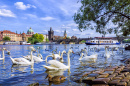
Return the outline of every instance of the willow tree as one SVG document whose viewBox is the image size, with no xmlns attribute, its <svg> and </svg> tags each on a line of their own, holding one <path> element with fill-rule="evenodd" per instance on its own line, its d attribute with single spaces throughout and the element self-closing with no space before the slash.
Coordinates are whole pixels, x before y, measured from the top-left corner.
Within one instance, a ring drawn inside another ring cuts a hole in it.
<svg viewBox="0 0 130 86">
<path fill-rule="evenodd" d="M 114 32 L 116 34 L 120 33 L 125 36 L 129 35 L 130 33 L 130 0 L 81 0 L 78 2 L 81 2 L 81 6 L 77 12 L 77 13 L 74 14 L 74 20 L 78 26 L 79 30 L 84 30 L 88 29 L 92 28 L 90 29 L 95 29 L 97 33 L 98 32 L 102 34 L 105 34 Z M 114 27 L 110 27 L 110 23 L 114 24 Z"/>
</svg>

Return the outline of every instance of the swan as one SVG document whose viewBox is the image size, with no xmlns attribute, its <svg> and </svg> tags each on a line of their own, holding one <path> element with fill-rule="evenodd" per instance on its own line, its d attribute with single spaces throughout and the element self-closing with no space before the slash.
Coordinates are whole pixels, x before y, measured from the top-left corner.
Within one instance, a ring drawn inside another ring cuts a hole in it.
<svg viewBox="0 0 130 86">
<path fill-rule="evenodd" d="M 89 61 L 90 60 L 91 61 L 96 61 L 97 60 L 97 56 L 99 55 L 96 54 L 92 54 L 94 55 L 87 56 L 87 52 L 86 49 L 82 49 L 82 51 L 85 51 L 85 56 L 81 59 L 85 58 Z M 94 53 L 95 53 L 95 49 L 94 48 Z M 94 60 L 92 60 L 92 59 L 93 59 Z"/>
<path fill-rule="evenodd" d="M 24 58 L 13 58 L 10 56 L 12 63 L 16 65 L 32 65 L 34 62 L 32 54 L 33 51 L 35 51 L 35 49 L 32 49 L 31 52 L 31 61 L 28 60 Z"/>
<path fill-rule="evenodd" d="M 82 52 L 80 57 L 79 60 L 81 60 L 81 61 L 96 62 L 97 59 L 97 56 L 94 55 L 91 55 L 91 56 L 84 56 L 84 54 Z M 83 56 L 84 56 L 84 57 Z"/>
<path fill-rule="evenodd" d="M 51 55 L 46 56 L 45 62 L 46 61 L 47 63 L 47 58 L 50 57 L 51 57 L 55 60 L 57 60 L 57 59 L 61 61 L 62 63 L 63 61 L 63 54 L 67 52 L 64 50 L 63 50 L 60 56 L 60 52 L 59 50 L 59 54 L 55 54 L 51 53 L 53 54 Z"/>
<path fill-rule="evenodd" d="M 104 57 L 108 59 L 109 57 L 110 59 L 110 53 L 108 53 L 108 50 L 106 46 L 105 48 L 105 56 Z M 113 53 L 113 50 L 112 51 Z"/>
<path fill-rule="evenodd" d="M 4 52 L 6 49 L 7 48 L 3 48 L 2 51 L 2 58 L 0 58 L 0 60 L 4 60 L 5 58 Z"/>
<path fill-rule="evenodd" d="M 37 49 L 37 56 L 32 55 L 33 58 L 35 62 L 39 62 L 46 61 L 41 58 L 43 58 L 42 55 L 38 52 L 39 46 Z M 23 56 L 25 59 L 30 60 L 31 60 L 31 55 L 26 55 L 28 56 Z M 32 47 L 32 49 L 33 49 L 33 48 Z M 35 49 L 35 48 L 34 47 L 34 49 Z"/>
<path fill-rule="evenodd" d="M 51 66 L 42 65 L 48 70 L 65 70 L 70 68 L 70 53 L 74 52 L 70 49 L 68 52 L 67 57 L 68 61 L 68 65 L 64 65 L 64 64 L 56 60 L 51 60 L 48 62 L 50 65 Z"/>
</svg>

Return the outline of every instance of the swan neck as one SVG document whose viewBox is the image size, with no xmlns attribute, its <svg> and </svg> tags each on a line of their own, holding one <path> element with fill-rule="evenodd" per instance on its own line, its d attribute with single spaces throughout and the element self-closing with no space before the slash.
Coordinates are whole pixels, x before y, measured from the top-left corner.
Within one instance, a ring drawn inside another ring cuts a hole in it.
<svg viewBox="0 0 130 86">
<path fill-rule="evenodd" d="M 4 51 L 4 49 L 2 49 L 2 54 L 3 60 L 5 58 Z"/>
<path fill-rule="evenodd" d="M 59 57 L 60 55 L 60 50 L 59 52 Z"/>
<path fill-rule="evenodd" d="M 63 59 L 63 55 L 64 51 L 63 50 L 60 57 Z"/>
<path fill-rule="evenodd" d="M 35 63 L 34 62 L 32 54 L 33 51 L 31 51 L 31 63 Z"/>
<path fill-rule="evenodd" d="M 38 49 L 37 48 L 37 58 L 39 55 Z"/>
<path fill-rule="evenodd" d="M 84 48 L 84 50 L 87 56 L 87 52 Z"/>
<path fill-rule="evenodd" d="M 68 66 L 70 69 L 70 51 L 69 51 L 67 56 L 68 60 Z"/>
<path fill-rule="evenodd" d="M 78 59 L 82 59 L 83 55 L 83 53 L 81 53 L 81 57 Z"/>
</svg>

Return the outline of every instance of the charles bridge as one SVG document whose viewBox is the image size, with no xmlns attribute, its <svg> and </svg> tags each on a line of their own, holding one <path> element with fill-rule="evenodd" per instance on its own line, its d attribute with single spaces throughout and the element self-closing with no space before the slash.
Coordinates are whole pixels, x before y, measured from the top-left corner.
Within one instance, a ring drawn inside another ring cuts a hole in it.
<svg viewBox="0 0 130 86">
<path fill-rule="evenodd" d="M 55 42 L 59 44 L 80 44 L 82 40 L 86 41 L 87 40 L 91 40 L 93 38 L 80 38 L 76 39 L 63 39 L 53 40 L 53 42 Z M 130 39 L 130 37 L 112 37 L 112 39 L 116 39 L 121 42 L 125 39 Z"/>
</svg>

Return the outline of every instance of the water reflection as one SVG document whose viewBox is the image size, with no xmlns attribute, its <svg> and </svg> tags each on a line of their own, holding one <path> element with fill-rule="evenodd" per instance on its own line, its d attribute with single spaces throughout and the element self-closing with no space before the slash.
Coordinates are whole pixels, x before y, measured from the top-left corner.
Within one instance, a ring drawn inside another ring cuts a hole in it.
<svg viewBox="0 0 130 86">
<path fill-rule="evenodd" d="M 27 86 L 32 84 L 33 83 L 39 85 L 50 85 L 54 86 L 58 84 L 59 85 L 67 86 L 71 84 L 72 85 L 80 86 L 81 84 L 82 83 L 77 83 L 72 81 L 70 78 L 73 75 L 77 73 L 82 74 L 87 71 L 91 71 L 97 69 L 102 69 L 109 66 L 114 66 L 123 64 L 122 60 L 130 57 L 129 51 L 126 51 L 122 48 L 121 47 L 120 49 L 121 45 L 110 45 L 109 48 L 108 52 L 112 53 L 110 57 L 110 58 L 107 59 L 107 62 L 105 65 L 104 63 L 106 60 L 104 57 L 105 49 L 103 44 L 103 46 L 99 45 L 89 46 L 83 44 L 79 45 L 78 44 L 74 45 L 65 44 L 61 45 L 33 45 L 34 48 L 40 47 L 40 53 L 42 54 L 43 58 L 44 61 L 46 57 L 46 56 L 50 54 L 54 50 L 57 48 L 57 51 L 63 52 L 61 51 L 66 50 L 66 53 L 72 47 L 73 47 L 72 51 L 80 53 L 81 49 L 82 49 L 86 48 L 89 56 L 90 55 L 93 54 L 94 50 L 92 48 L 96 47 L 98 49 L 94 51 L 98 54 L 97 60 L 94 64 L 94 62 L 89 62 L 79 61 L 79 57 L 81 57 L 77 54 L 71 54 L 70 57 L 70 65 L 71 63 L 70 69 L 62 71 L 46 71 L 46 69 L 42 66 L 47 64 L 44 62 L 34 63 L 34 65 L 27 66 L 23 66 L 13 65 L 12 64 L 11 60 L 8 55 L 5 55 L 5 60 L 3 61 L 2 59 L 0 62 L 0 85 L 7 86 L 15 85 L 18 86 L 22 85 Z M 5 47 L 7 49 L 11 52 L 11 56 L 19 58 L 19 57 L 28 55 L 29 51 L 28 47 L 30 47 L 30 45 L 0 45 L 0 49 L 1 48 Z M 60 81 L 60 83 L 50 82 L 49 83 L 48 79 L 45 79 L 47 75 L 51 75 L 52 77 L 65 75 L 63 76 L 68 78 L 63 81 Z M 64 63 L 66 66 L 68 63 L 66 54 L 63 55 Z M 112 47 L 118 47 L 120 48 L 117 50 L 112 51 Z M 47 60 L 51 60 L 53 58 L 50 58 Z M 1 54 L 2 54 L 1 50 L 0 53 Z"/>
</svg>

